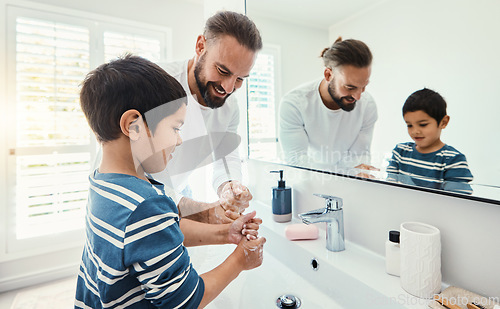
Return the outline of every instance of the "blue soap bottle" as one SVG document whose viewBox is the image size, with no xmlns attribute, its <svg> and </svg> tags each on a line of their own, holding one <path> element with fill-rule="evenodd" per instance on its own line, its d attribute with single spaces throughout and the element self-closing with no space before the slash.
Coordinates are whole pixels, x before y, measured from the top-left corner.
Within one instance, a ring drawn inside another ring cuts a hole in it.
<svg viewBox="0 0 500 309">
<path fill-rule="evenodd" d="M 278 182 L 278 186 L 272 188 L 272 205 L 273 219 L 277 222 L 287 222 L 291 221 L 292 215 L 292 211 L 291 188 L 286 186 L 285 187 L 285 182 L 283 179 L 283 169 L 278 171 L 271 171 L 271 173 L 280 173 L 280 179 Z"/>
</svg>

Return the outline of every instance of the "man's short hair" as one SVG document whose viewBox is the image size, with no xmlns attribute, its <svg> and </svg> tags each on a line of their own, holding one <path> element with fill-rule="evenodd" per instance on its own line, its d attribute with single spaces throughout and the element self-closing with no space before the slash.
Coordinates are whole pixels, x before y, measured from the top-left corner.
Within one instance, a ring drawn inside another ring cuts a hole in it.
<svg viewBox="0 0 500 309">
<path fill-rule="evenodd" d="M 320 56 L 323 60 L 325 66 L 332 69 L 346 65 L 350 65 L 359 68 L 364 68 L 371 65 L 373 57 L 371 51 L 365 43 L 361 41 L 352 39 L 344 40 L 340 36 L 331 46 L 324 49 Z"/>
<path fill-rule="evenodd" d="M 439 125 L 440 121 L 447 115 L 446 108 L 447 108 L 447 104 L 443 97 L 438 93 L 430 89 L 424 88 L 423 89 L 416 91 L 409 96 L 406 100 L 403 106 L 402 111 L 403 116 L 408 112 L 423 111 L 436 120 Z"/>
<path fill-rule="evenodd" d="M 253 21 L 252 21 L 246 16 L 242 14 L 230 11 L 219 11 L 208 19 L 205 25 L 204 33 L 203 33 L 207 41 L 217 39 L 225 35 L 228 35 L 234 37 L 238 43 L 252 51 L 256 52 L 262 49 L 262 40 L 259 31 Z"/>
<path fill-rule="evenodd" d="M 136 109 L 141 115 L 153 134 L 159 121 L 178 110 L 182 104 L 187 104 L 186 94 L 179 82 L 160 67 L 148 60 L 138 56 L 128 54 L 117 59 L 101 65 L 87 74 L 82 84 L 80 95 L 80 104 L 90 126 L 99 142 L 108 142 L 116 139 L 121 135 L 120 122 L 121 116 L 128 110 Z M 164 104 L 169 104 L 168 109 L 162 109 L 163 113 L 146 122 L 145 113 Z"/>
</svg>

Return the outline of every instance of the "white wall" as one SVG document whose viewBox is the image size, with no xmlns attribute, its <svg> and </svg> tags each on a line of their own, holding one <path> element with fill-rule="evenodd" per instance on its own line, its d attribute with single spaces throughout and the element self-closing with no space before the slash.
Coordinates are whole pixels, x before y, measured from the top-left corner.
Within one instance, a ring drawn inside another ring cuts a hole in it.
<svg viewBox="0 0 500 309">
<path fill-rule="evenodd" d="M 6 106 L 3 104 L 7 99 L 7 77 L 3 72 L 6 72 L 5 54 L 6 48 L 6 34 L 7 28 L 6 22 L 0 23 L 0 73 L 1 71 L 0 78 L 0 106 Z M 6 177 L 7 169 L 7 138 L 6 134 L 0 134 L 0 149 L 2 150 L 0 153 L 0 196 L 4 197 L 7 196 L 7 181 Z M 7 237 L 6 223 L 7 211 L 5 198 L 0 201 L 0 260 L 5 256 Z M 6 10 L 4 4 L 0 5 L 0 16 L 2 16 L 2 21 L 5 19 Z M 7 125 L 5 120 L 0 123 L 0 128 L 1 132 L 7 132 Z M 0 265 L 0 281 L 4 276 L 4 272 Z M 1 283 L 0 285 L 0 292 L 1 290 Z"/>
<path fill-rule="evenodd" d="M 127 20 L 172 28 L 173 38 L 172 59 L 177 60 L 191 58 L 194 54 L 194 47 L 197 35 L 203 33 L 204 19 L 204 8 L 201 0 L 199 3 L 181 0 L 164 0 L 160 1 L 152 0 L 135 1 L 129 0 L 115 0 L 97 1 L 93 0 L 81 1 L 47 0 L 38 0 L 37 3 L 120 18 Z M 0 292 L 55 279 L 77 273 L 83 245 L 80 241 L 75 241 L 72 246 L 60 247 L 56 249 L 47 248 L 17 252 L 8 252 L 7 240 L 6 209 L 5 198 L 0 201 Z M 4 101 L 0 105 L 4 107 L 6 88 L 6 65 L 5 61 L 6 39 L 6 23 L 2 22 L 0 28 L 0 100 Z M 1 133 L 0 138 L 1 159 L 0 196 L 6 197 L 6 166 L 6 135 Z M 13 3 L 17 5 L 26 4 L 30 7 L 29 2 L 21 1 L 0 0 L 0 14 L 2 21 L 6 19 L 6 3 Z M 2 122 L 2 132 L 6 132 L 6 123 Z M 59 247 L 56 243 L 53 247 Z"/>
<path fill-rule="evenodd" d="M 310 80 L 319 79 L 323 77 L 323 64 L 319 56 L 322 50 L 330 45 L 328 39 L 328 29 L 321 30 L 321 29 L 288 23 L 281 20 L 276 20 L 252 14 L 252 10 L 246 13 L 256 24 L 261 34 L 264 45 L 268 44 L 280 46 L 281 50 L 281 72 L 279 72 L 281 79 L 281 95 L 285 94 L 289 91 L 301 84 Z"/>
<path fill-rule="evenodd" d="M 251 6 L 247 6 L 247 14 L 256 24 L 261 34 L 264 47 L 274 48 L 278 48 L 281 56 L 277 61 L 275 75 L 277 82 L 275 86 L 275 118 L 274 122 L 276 126 L 273 136 L 277 136 L 278 132 L 279 114 L 279 106 L 281 97 L 291 90 L 306 82 L 323 78 L 324 67 L 321 59 L 319 56 L 322 50 L 329 46 L 328 39 L 328 29 L 322 29 L 300 25 L 289 22 L 260 15 L 259 11 L 253 11 Z M 276 156 L 280 156 L 281 148 L 277 142 L 269 142 L 265 147 L 266 151 L 252 151 L 251 157 L 256 158 L 263 154 L 271 160 L 275 160 Z M 261 147 L 257 145 L 252 149 Z"/>
<path fill-rule="evenodd" d="M 490 297 L 500 297 L 500 248 L 498 240 L 500 233 L 500 206 L 491 204 L 413 190 L 381 184 L 318 173 L 254 160 L 249 160 L 248 165 L 249 187 L 256 200 L 271 204 L 272 192 L 271 188 L 276 185 L 276 177 L 269 177 L 269 171 L 283 169 L 287 185 L 292 187 L 292 208 L 294 216 L 302 212 L 324 207 L 323 199 L 313 196 L 312 193 L 322 193 L 341 197 L 344 201 L 344 214 L 345 236 L 347 240 L 358 244 L 380 255 L 385 255 L 385 243 L 389 230 L 398 230 L 401 222 L 414 221 L 428 223 L 440 229 L 442 245 L 442 273 L 444 282 Z"/>
<path fill-rule="evenodd" d="M 498 31 L 500 27 L 500 2 L 496 0 L 480 0 L 476 1 L 460 0 L 424 0 L 420 1 L 398 0 L 390 0 L 330 27 L 330 42 L 340 35 L 346 38 L 353 38 L 365 41 L 372 51 L 374 59 L 371 81 L 367 89 L 374 97 L 379 107 L 379 119 L 376 125 L 372 150 L 374 154 L 390 152 L 397 142 L 410 141 L 401 113 L 402 106 L 407 97 L 413 92 L 424 87 L 428 87 L 439 92 L 447 101 L 451 122 L 443 132 L 442 141 L 455 147 L 467 156 L 476 183 L 499 184 L 500 165 L 494 158 L 500 157 L 500 146 L 496 132 L 500 107 L 497 90 L 500 83 L 498 53 L 500 42 Z"/>
</svg>

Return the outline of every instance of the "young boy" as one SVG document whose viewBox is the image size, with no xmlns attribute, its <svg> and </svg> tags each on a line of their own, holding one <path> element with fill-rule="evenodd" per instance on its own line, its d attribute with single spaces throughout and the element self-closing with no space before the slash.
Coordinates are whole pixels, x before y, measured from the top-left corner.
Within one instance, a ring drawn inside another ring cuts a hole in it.
<svg viewBox="0 0 500 309">
<path fill-rule="evenodd" d="M 440 94 L 432 90 L 424 88 L 415 92 L 408 97 L 403 107 L 403 117 L 407 125 L 408 133 L 414 142 L 399 143 L 394 149 L 392 158 L 387 169 L 389 180 L 398 181 L 432 188 L 456 191 L 470 194 L 471 190 L 468 184 L 473 178 L 468 166 L 466 157 L 453 147 L 445 144 L 440 138 L 441 132 L 447 125 L 450 118 L 446 112 L 446 103 Z"/>
<path fill-rule="evenodd" d="M 90 177 L 90 187 L 86 219 L 86 240 L 77 285 L 75 308 L 202 308 L 215 298 L 241 271 L 258 267 L 262 262 L 262 251 L 265 238 L 256 238 L 260 222 L 255 216 L 255 212 L 243 215 L 232 223 L 212 225 L 179 218 L 175 203 L 165 193 L 163 185 L 144 175 L 164 170 L 176 147 L 182 143 L 178 133 L 183 123 L 186 110 L 186 94 L 179 83 L 158 66 L 143 58 L 128 55 L 122 58 L 100 66 L 88 74 L 83 83 L 80 96 L 82 109 L 91 128 L 102 145 L 103 155 L 101 165 Z M 199 276 L 192 266 L 185 246 L 224 243 L 237 243 L 236 250 L 220 265 L 211 271 Z"/>
</svg>

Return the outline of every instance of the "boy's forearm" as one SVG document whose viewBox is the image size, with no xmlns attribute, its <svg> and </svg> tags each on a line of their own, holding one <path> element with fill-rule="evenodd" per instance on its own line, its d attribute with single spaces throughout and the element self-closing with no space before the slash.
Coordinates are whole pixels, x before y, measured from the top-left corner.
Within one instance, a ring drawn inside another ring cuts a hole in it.
<svg viewBox="0 0 500 309">
<path fill-rule="evenodd" d="M 180 228 L 184 236 L 184 245 L 187 247 L 204 245 L 225 244 L 229 244 L 229 232 L 230 224 L 211 224 L 200 222 L 195 221 L 185 218 L 180 219 Z"/>
<path fill-rule="evenodd" d="M 201 302 L 199 308 L 203 308 L 209 303 L 217 297 L 227 285 L 233 281 L 244 269 L 239 261 L 242 259 L 238 257 L 236 252 L 233 252 L 223 263 L 214 269 L 199 276 L 204 280 L 205 289 L 203 297 Z"/>
</svg>

